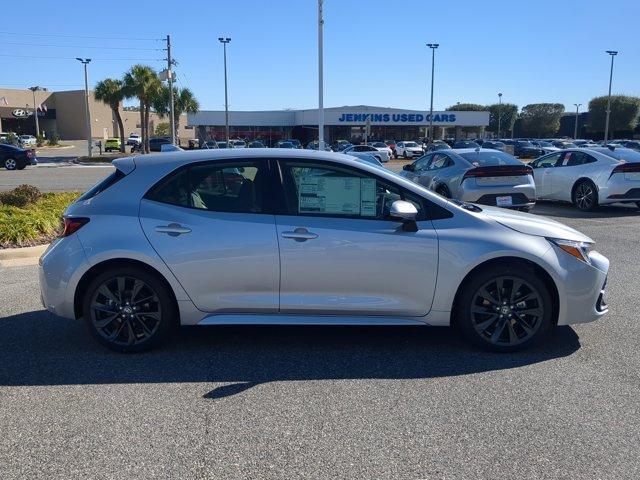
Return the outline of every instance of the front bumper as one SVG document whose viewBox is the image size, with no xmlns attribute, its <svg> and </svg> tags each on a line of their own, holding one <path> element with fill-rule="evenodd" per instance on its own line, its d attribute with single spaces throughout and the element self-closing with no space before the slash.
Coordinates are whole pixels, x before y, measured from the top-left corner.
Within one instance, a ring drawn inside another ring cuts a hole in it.
<svg viewBox="0 0 640 480">
<path fill-rule="evenodd" d="M 609 260 L 596 251 L 590 253 L 591 265 L 578 260 L 555 246 L 554 246 L 545 253 L 544 259 L 552 265 L 554 273 L 558 278 L 554 279 L 558 289 L 559 299 L 558 326 L 591 322 L 597 320 L 609 312 L 605 297 L 606 284 L 609 267 Z"/>
</svg>

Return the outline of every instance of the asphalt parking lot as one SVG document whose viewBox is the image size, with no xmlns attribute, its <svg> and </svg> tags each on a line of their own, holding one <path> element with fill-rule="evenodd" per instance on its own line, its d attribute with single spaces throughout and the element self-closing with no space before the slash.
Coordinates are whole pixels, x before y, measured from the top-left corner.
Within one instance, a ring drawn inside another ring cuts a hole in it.
<svg viewBox="0 0 640 480">
<path fill-rule="evenodd" d="M 598 249 L 612 261 L 607 297 L 612 312 L 598 323 L 556 329 L 541 347 L 522 353 L 500 355 L 476 351 L 447 329 L 370 327 L 216 327 L 183 330 L 172 342 L 155 352 L 124 356 L 106 351 L 88 339 L 81 322 L 61 319 L 41 310 L 35 266 L 0 267 L 3 288 L 0 305 L 0 478 L 13 478 L 428 478 L 432 479 L 495 478 L 631 479 L 640 477 L 640 331 L 637 293 L 640 288 L 640 215 L 636 209 L 604 208 L 592 214 L 579 214 L 571 207 L 540 203 L 535 211 L 576 227 L 596 240 Z"/>
</svg>

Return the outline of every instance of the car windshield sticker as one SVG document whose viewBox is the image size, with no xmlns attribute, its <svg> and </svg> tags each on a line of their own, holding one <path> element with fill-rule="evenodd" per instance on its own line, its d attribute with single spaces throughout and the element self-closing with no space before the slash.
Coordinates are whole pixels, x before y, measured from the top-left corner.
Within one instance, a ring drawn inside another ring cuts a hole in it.
<svg viewBox="0 0 640 480">
<path fill-rule="evenodd" d="M 299 184 L 298 197 L 299 213 L 317 213 L 351 215 L 376 216 L 376 183 L 374 179 L 351 177 L 309 176 L 301 176 Z"/>
</svg>

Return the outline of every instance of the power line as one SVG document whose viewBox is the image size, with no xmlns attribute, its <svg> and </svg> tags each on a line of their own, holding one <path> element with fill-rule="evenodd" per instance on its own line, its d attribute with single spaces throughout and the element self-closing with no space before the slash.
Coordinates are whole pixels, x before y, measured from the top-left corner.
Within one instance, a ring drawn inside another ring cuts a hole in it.
<svg viewBox="0 0 640 480">
<path fill-rule="evenodd" d="M 148 41 L 162 41 L 165 39 L 155 38 L 142 38 L 120 37 L 111 37 L 89 36 L 76 35 L 54 34 L 35 33 L 15 32 L 6 32 L 0 31 L 0 34 L 29 36 L 46 37 L 74 38 L 91 39 L 116 40 Z"/>
<path fill-rule="evenodd" d="M 24 55 L 4 54 L 0 54 L 0 57 L 24 58 L 41 59 L 54 59 L 75 60 L 75 57 L 51 56 L 38 56 Z M 138 58 L 93 58 L 92 56 L 92 60 L 105 61 L 163 61 L 162 59 Z"/>
<path fill-rule="evenodd" d="M 125 47 L 109 47 L 95 46 L 73 45 L 61 45 L 41 44 L 37 44 L 14 42 L 3 42 L 3 44 L 8 45 L 24 46 L 25 47 L 29 46 L 38 47 L 49 47 L 62 48 L 97 49 L 122 50 L 135 50 L 158 51 L 162 50 L 164 49 L 147 48 Z"/>
</svg>

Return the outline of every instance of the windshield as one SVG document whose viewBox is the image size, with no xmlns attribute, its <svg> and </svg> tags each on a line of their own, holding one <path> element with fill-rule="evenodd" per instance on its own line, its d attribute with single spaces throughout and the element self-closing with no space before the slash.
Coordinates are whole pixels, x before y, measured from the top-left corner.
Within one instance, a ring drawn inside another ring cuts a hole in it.
<svg viewBox="0 0 640 480">
<path fill-rule="evenodd" d="M 416 147 L 418 146 L 416 142 L 404 142 L 404 147 Z"/>
<path fill-rule="evenodd" d="M 372 143 L 373 148 L 374 147 L 385 148 L 387 147 L 387 145 L 381 142 L 376 142 Z"/>
<path fill-rule="evenodd" d="M 624 160 L 628 162 L 640 162 L 640 152 L 631 149 L 623 148 L 615 148 L 613 151 L 608 148 L 593 148 L 593 150 L 619 160 Z"/>
<path fill-rule="evenodd" d="M 475 163 L 480 166 L 510 165 L 522 165 L 522 163 L 514 157 L 506 153 L 499 151 L 481 151 L 479 152 L 475 152 L 459 153 L 463 158 L 471 163 Z"/>
<path fill-rule="evenodd" d="M 544 141 L 540 141 L 539 143 L 538 141 L 538 145 L 542 147 L 554 147 L 552 146 L 554 145 L 549 142 Z"/>
<path fill-rule="evenodd" d="M 523 147 L 533 147 L 533 145 L 531 142 L 527 141 L 518 141 L 517 144 L 518 146 Z"/>
</svg>

